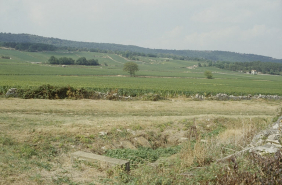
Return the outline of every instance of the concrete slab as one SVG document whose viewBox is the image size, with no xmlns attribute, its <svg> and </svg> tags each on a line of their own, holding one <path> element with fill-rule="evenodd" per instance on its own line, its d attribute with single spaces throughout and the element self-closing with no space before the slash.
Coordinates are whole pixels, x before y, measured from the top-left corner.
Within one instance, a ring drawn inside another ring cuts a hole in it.
<svg viewBox="0 0 282 185">
<path fill-rule="evenodd" d="M 100 163 L 101 167 L 108 168 L 106 167 L 117 166 L 124 167 L 126 171 L 129 171 L 130 169 L 130 162 L 126 160 L 117 159 L 91 153 L 89 153 L 81 151 L 78 151 L 71 154 L 71 156 L 72 161 L 75 159 L 81 160 L 85 160 L 91 162 L 96 162 Z"/>
</svg>

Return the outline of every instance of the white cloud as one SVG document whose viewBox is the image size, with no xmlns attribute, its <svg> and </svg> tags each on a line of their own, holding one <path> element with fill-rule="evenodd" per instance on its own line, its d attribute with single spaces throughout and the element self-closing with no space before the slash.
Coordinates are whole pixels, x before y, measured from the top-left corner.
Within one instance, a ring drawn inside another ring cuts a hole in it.
<svg viewBox="0 0 282 185">
<path fill-rule="evenodd" d="M 235 38 L 239 31 L 239 28 L 237 27 L 228 27 L 228 28 L 212 30 L 212 31 L 197 33 L 199 32 L 195 32 L 191 34 L 190 34 L 185 37 L 187 44 L 191 45 L 195 45 L 199 48 L 203 47 L 201 48 L 205 49 L 206 47 L 210 48 L 211 45 L 218 45 L 218 43 L 223 42 L 229 42 L 227 41 L 231 39 L 233 40 Z"/>
<path fill-rule="evenodd" d="M 253 28 L 246 30 L 240 31 L 239 36 L 240 34 L 240 39 L 243 40 L 250 40 L 258 37 L 262 37 L 265 33 L 266 35 L 267 29 L 265 25 L 254 25 Z"/>
<path fill-rule="evenodd" d="M 258 54 L 263 53 L 275 57 L 282 58 L 281 48 L 282 38 L 282 0 L 276 0 L 203 0 L 106 0 L 0 0 L 0 25 L 5 25 L 0 28 L 0 32 L 27 33 L 51 37 L 82 41 L 102 42 L 122 44 L 131 44 L 145 47 L 169 49 L 197 49 L 224 50 L 253 53 Z"/>
<path fill-rule="evenodd" d="M 183 32 L 183 27 L 181 26 L 177 26 L 171 30 L 167 32 L 165 32 L 165 34 L 163 36 L 164 39 L 169 38 L 176 38 L 180 36 Z"/>
</svg>

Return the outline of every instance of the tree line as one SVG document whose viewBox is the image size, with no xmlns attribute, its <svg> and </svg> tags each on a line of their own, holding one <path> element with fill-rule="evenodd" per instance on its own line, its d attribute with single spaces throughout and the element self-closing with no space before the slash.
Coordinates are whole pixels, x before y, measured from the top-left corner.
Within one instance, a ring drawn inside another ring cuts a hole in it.
<svg viewBox="0 0 282 185">
<path fill-rule="evenodd" d="M 1 58 L 6 59 L 11 59 L 10 56 L 1 56 Z"/>
<path fill-rule="evenodd" d="M 255 61 L 251 62 L 230 62 L 222 61 L 219 61 L 215 62 L 208 62 L 207 66 L 209 67 L 213 66 L 218 68 L 223 69 L 234 71 L 240 71 L 245 73 L 246 72 L 250 73 L 252 71 L 250 70 L 255 70 L 264 74 L 278 75 L 282 75 L 282 63 L 268 62 Z M 199 62 L 198 66 L 200 67 L 202 66 Z"/>
<path fill-rule="evenodd" d="M 9 48 L 13 48 L 17 50 L 30 52 L 51 51 L 61 50 L 74 51 L 79 51 L 94 52 L 105 53 L 116 54 L 121 55 L 121 56 L 131 60 L 139 60 L 139 56 L 156 58 L 157 57 L 166 58 L 170 58 L 176 60 L 187 60 L 206 61 L 210 61 L 202 58 L 191 57 L 185 56 L 180 56 L 170 53 L 158 53 L 152 54 L 154 53 L 148 53 L 136 52 L 127 50 L 125 51 L 113 50 L 109 50 L 92 48 L 82 47 L 62 46 L 57 47 L 57 46 L 52 45 L 48 44 L 34 43 L 29 43 L 9 42 L 5 42 L 1 43 L 0 41 L 0 46 Z"/>
<path fill-rule="evenodd" d="M 88 65 L 95 66 L 100 65 L 97 59 L 91 59 L 87 60 L 85 57 L 81 57 L 76 60 L 73 60 L 75 59 L 65 57 L 57 58 L 55 56 L 51 56 L 48 61 L 51 64 L 69 65 Z"/>
<path fill-rule="evenodd" d="M 41 51 L 53 51 L 57 50 L 57 47 L 52 45 L 39 43 L 24 43 L 8 42 L 3 42 L 5 43 L 1 43 L 1 45 L 2 47 L 13 48 L 17 50 L 24 51 L 32 52 Z"/>
</svg>

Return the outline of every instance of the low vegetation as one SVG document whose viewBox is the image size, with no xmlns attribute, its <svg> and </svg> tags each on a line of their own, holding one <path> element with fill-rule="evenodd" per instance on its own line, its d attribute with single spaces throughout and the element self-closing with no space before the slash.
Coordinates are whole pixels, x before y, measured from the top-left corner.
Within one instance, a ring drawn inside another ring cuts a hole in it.
<svg viewBox="0 0 282 185">
<path fill-rule="evenodd" d="M 6 184 L 125 184 L 183 184 L 208 183 L 213 184 L 228 183 L 226 184 L 249 182 L 279 182 L 279 176 L 276 169 L 281 169 L 278 163 L 269 163 L 272 158 L 260 158 L 245 154 L 229 161 L 218 163 L 216 161 L 237 151 L 248 145 L 254 134 L 270 125 L 277 109 L 281 106 L 280 102 L 256 101 L 227 102 L 193 101 L 187 101 L 183 100 L 151 102 L 135 101 L 80 100 L 39 100 L 33 99 L 27 100 L 15 99 L 1 99 L 0 118 L 0 182 Z M 81 161 L 70 161 L 70 153 L 80 150 L 123 159 L 130 159 L 132 167 L 130 173 L 117 168 L 102 169 L 98 164 Z M 143 137 L 150 143 L 151 147 L 147 148 L 134 143 L 136 137 Z M 136 149 L 131 149 L 119 145 L 120 141 L 132 142 Z M 179 143 L 178 139 L 183 137 L 188 138 Z M 271 170 L 266 169 L 265 164 L 270 164 Z M 100 132 L 108 133 L 101 136 Z M 275 159 L 279 159 L 278 155 Z"/>
<path fill-rule="evenodd" d="M 1 56 L 2 59 L 12 59 L 8 56 Z"/>
</svg>

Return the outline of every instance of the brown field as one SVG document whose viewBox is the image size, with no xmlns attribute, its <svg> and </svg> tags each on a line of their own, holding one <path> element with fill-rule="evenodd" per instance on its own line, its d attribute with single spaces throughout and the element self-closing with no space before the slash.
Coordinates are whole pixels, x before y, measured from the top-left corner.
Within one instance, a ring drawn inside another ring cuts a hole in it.
<svg viewBox="0 0 282 185">
<path fill-rule="evenodd" d="M 226 145 L 235 144 L 231 152 L 247 145 L 250 138 L 253 134 L 271 123 L 281 105 L 281 101 L 266 101 L 262 100 L 252 101 L 193 101 L 185 99 L 177 99 L 153 102 L 149 101 L 119 101 L 97 100 L 46 100 L 32 99 L 28 100 L 12 98 L 8 99 L 0 99 L 0 184 L 98 184 L 118 182 L 124 182 L 114 179 L 114 175 L 109 175 L 109 172 L 98 167 L 83 163 L 73 164 L 70 160 L 70 153 L 80 150 L 101 154 L 105 152 L 100 148 L 106 146 L 115 150 L 113 143 L 123 140 L 132 141 L 133 136 L 124 132 L 128 129 L 135 131 L 149 140 L 151 131 L 160 136 L 151 141 L 158 147 L 167 147 L 180 144 L 173 140 L 176 135 L 187 137 L 191 125 L 195 125 L 201 135 L 219 129 L 218 124 L 222 125 L 226 128 L 215 136 L 205 140 L 215 142 L 204 147 L 198 144 L 199 147 L 182 149 L 176 158 L 180 160 L 181 165 L 169 167 L 177 174 L 194 164 L 191 156 L 200 156 L 199 159 L 205 158 L 211 150 L 215 150 L 221 144 Z M 143 177 L 144 182 L 149 182 L 153 179 L 152 174 L 148 173 L 148 164 L 132 170 L 130 175 L 135 178 L 141 184 L 139 177 Z M 155 172 L 165 178 L 173 178 L 171 174 L 160 169 Z M 100 131 L 108 132 L 106 139 L 99 136 Z M 214 160 L 224 155 L 216 152 L 213 155 Z M 185 183 L 184 177 L 172 183 Z M 166 137 L 166 142 L 160 142 L 164 137 Z M 50 154 L 53 150 L 57 150 L 54 154 Z"/>
</svg>

